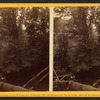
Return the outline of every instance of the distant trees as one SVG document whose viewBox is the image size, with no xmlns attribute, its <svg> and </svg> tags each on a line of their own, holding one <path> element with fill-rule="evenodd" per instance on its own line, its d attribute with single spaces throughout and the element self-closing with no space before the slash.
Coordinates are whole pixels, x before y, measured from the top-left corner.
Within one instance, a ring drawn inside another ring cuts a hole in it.
<svg viewBox="0 0 100 100">
<path fill-rule="evenodd" d="M 55 40 L 54 57 L 54 68 L 58 67 L 62 69 L 64 68 L 67 71 L 65 72 L 73 73 L 78 72 L 82 70 L 88 70 L 93 67 L 100 66 L 100 49 L 99 32 L 99 28 L 98 28 L 100 24 L 100 7 L 61 7 L 63 8 L 57 7 L 59 8 L 55 8 L 55 30 Z M 58 31 L 60 29 L 63 31 Z M 64 38 L 59 38 L 62 36 Z M 63 55 L 63 58 L 60 56 Z M 59 20 L 61 20 L 60 22 L 59 24 Z M 63 45 L 63 48 L 62 47 L 61 45 Z M 63 49 L 63 51 L 61 50 Z M 62 41 L 64 42 L 61 42 Z"/>
<path fill-rule="evenodd" d="M 26 8 L 0 8 L 0 47 L 0 73 L 8 73 L 12 71 L 18 71 L 26 67 L 30 67 L 37 70 L 40 70 L 48 66 L 49 62 L 49 41 L 49 9 L 45 7 L 34 8 L 28 7 Z"/>
<path fill-rule="evenodd" d="M 30 61 L 36 66 L 41 66 L 40 69 L 43 67 L 46 68 L 44 67 L 48 66 L 49 62 L 49 9 L 47 8 L 34 8 L 30 11 L 31 17 L 27 16 L 28 18 L 28 20 L 32 21 L 30 22 L 32 23 L 28 22 L 27 23 L 26 31 L 29 37 L 28 44 L 29 42 L 29 54 L 31 58 Z M 30 25 L 27 25 L 28 24 Z"/>
</svg>

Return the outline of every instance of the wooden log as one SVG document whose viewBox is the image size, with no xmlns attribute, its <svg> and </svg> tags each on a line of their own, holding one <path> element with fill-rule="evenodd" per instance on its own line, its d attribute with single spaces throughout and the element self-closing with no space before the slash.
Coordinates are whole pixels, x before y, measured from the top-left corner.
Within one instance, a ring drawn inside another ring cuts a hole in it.
<svg viewBox="0 0 100 100">
<path fill-rule="evenodd" d="M 29 91 L 29 90 L 20 86 L 17 86 L 10 84 L 2 82 L 0 82 L 0 91 Z"/>
<path fill-rule="evenodd" d="M 77 82 L 69 81 L 68 86 L 69 91 L 100 91 L 100 89 L 94 87 L 89 85 L 82 84 Z"/>
<path fill-rule="evenodd" d="M 66 81 L 62 80 L 64 81 L 56 82 L 58 83 L 54 82 L 55 84 L 53 85 L 57 87 L 55 87 L 58 92 L 58 90 L 63 91 L 100 91 L 100 89 L 98 88 L 93 87 L 93 86 L 82 84 L 78 82 L 70 81 Z M 58 85 L 57 86 L 57 84 L 58 84 Z"/>
</svg>

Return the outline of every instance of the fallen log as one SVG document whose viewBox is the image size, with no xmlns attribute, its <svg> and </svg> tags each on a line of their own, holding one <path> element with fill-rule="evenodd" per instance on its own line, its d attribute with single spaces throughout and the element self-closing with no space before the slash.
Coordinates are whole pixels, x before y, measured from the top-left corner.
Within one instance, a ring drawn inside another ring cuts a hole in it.
<svg viewBox="0 0 100 100">
<path fill-rule="evenodd" d="M 69 91 L 100 91 L 100 89 L 94 87 L 89 85 L 82 84 L 77 82 L 69 81 L 68 86 Z"/>
<path fill-rule="evenodd" d="M 55 88 L 57 88 L 61 91 L 100 91 L 100 89 L 96 88 L 92 86 L 83 84 L 78 82 L 70 81 L 61 81 L 57 83 L 53 82 L 58 86 Z M 57 84 L 58 84 L 59 85 L 57 85 Z M 56 90 L 57 90 L 58 89 L 56 89 Z"/>
<path fill-rule="evenodd" d="M 29 90 L 20 86 L 16 86 L 8 83 L 0 82 L 0 91 L 29 91 Z"/>
</svg>

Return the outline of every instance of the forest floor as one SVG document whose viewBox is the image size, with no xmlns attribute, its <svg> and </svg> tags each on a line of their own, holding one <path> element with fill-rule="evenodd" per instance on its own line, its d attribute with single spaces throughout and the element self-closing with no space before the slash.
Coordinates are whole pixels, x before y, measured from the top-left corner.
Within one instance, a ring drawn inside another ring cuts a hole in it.
<svg viewBox="0 0 100 100">
<path fill-rule="evenodd" d="M 33 77 L 38 73 L 32 73 L 34 74 L 29 73 L 26 69 L 26 72 L 24 69 L 23 71 L 17 72 L 12 72 L 8 74 L 4 77 L 6 77 L 6 83 L 7 83 L 18 86 L 22 86 L 23 88 L 23 84 L 24 85 Z M 39 83 L 31 90 L 38 91 L 48 91 L 49 89 L 49 76 L 48 76 L 40 82 L 37 82 L 42 78 L 40 77 L 44 77 L 42 76 L 46 74 L 44 73 L 37 78 L 29 83 L 25 88 L 29 89 L 37 83 Z"/>
<path fill-rule="evenodd" d="M 92 86 L 99 78 L 100 80 L 100 68 L 98 66 L 94 68 L 91 68 L 91 69 L 87 71 L 85 70 L 81 70 L 81 71 L 74 74 L 73 74 L 75 77 L 75 81 L 83 84 Z M 54 88 L 54 91 L 69 91 L 64 87 L 56 87 L 58 88 Z M 60 76 L 62 72 L 58 75 L 59 76 Z M 67 74 L 66 73 L 66 75 L 67 75 Z M 63 76 L 63 75 L 62 74 L 62 76 Z"/>
</svg>

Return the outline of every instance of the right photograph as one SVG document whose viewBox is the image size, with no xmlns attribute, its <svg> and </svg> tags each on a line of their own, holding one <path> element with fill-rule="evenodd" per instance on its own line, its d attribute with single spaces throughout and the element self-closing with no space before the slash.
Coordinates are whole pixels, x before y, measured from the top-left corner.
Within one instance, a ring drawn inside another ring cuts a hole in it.
<svg viewBox="0 0 100 100">
<path fill-rule="evenodd" d="M 53 77 L 53 90 L 56 91 L 100 91 L 100 7 L 98 6 L 92 6 L 88 7 L 55 7 L 54 10 L 54 58 Z"/>
</svg>

